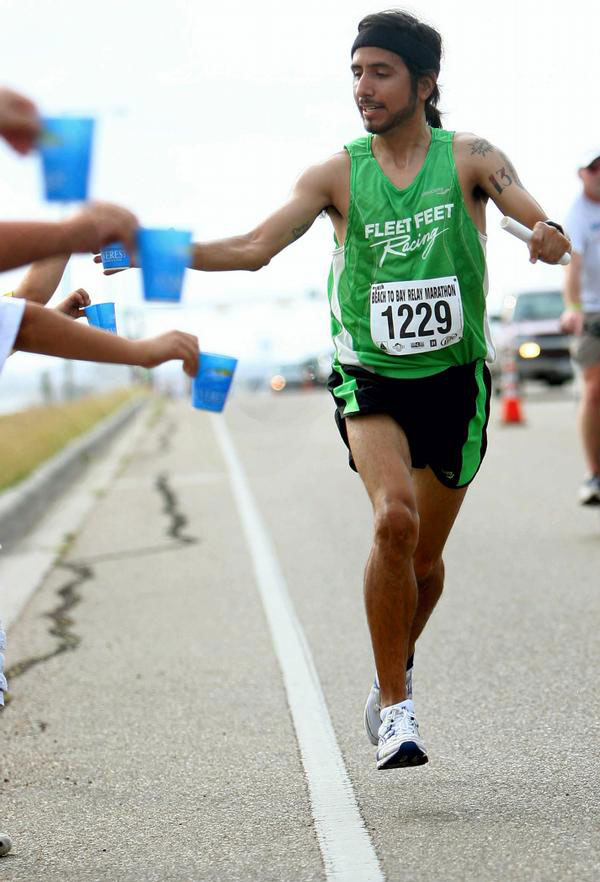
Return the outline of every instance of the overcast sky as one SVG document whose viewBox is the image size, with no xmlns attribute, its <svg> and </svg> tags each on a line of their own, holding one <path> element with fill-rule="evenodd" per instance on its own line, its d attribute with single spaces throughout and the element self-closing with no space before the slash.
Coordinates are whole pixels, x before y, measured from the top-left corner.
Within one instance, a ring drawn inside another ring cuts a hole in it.
<svg viewBox="0 0 600 882">
<path fill-rule="evenodd" d="M 92 197 L 122 202 L 137 212 L 143 224 L 190 227 L 198 239 L 214 238 L 245 232 L 282 202 L 298 174 L 311 163 L 327 157 L 364 132 L 352 99 L 349 50 L 361 16 L 386 6 L 347 0 L 305 0 L 300 5 L 264 0 L 208 4 L 182 0 L 89 3 L 85 0 L 0 0 L 0 80 L 32 97 L 44 113 L 85 111 L 99 119 L 93 168 Z M 560 220 L 579 189 L 575 169 L 578 153 L 600 143 L 597 97 L 600 15 L 594 4 L 505 0 L 502 4 L 433 0 L 403 6 L 439 29 L 446 44 L 440 79 L 445 128 L 474 132 L 496 143 L 510 155 L 524 183 L 552 218 Z M 231 346 L 240 345 L 240 323 L 222 319 L 212 324 L 195 307 L 207 302 L 325 290 L 333 237 L 329 221 L 320 218 L 306 236 L 258 273 L 188 274 L 185 298 L 189 311 L 150 314 L 149 330 L 173 323 L 199 333 L 205 349 L 223 345 L 224 327 L 231 328 Z M 529 265 L 525 246 L 498 230 L 499 213 L 493 204 L 488 210 L 490 293 L 492 307 L 510 290 L 562 284 L 562 269 Z M 0 144 L 0 218 L 57 217 L 57 207 L 42 203 L 37 157 L 22 160 Z M 138 271 L 105 280 L 87 258 L 76 258 L 71 267 L 72 284 L 85 286 L 94 298 L 139 303 Z M 254 328 L 246 310 L 243 334 L 260 337 L 269 321 L 269 309 L 259 309 Z M 319 341 L 327 331 L 327 309 L 311 311 L 308 325 L 324 316 Z M 10 289 L 20 273 L 9 273 L 0 282 Z M 297 334 L 310 334 L 299 317 Z"/>
</svg>

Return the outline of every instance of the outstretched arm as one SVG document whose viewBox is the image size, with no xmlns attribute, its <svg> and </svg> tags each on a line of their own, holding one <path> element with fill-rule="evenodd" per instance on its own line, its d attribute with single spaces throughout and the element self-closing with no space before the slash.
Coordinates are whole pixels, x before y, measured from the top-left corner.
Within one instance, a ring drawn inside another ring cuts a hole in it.
<svg viewBox="0 0 600 882">
<path fill-rule="evenodd" d="M 170 360 L 182 360 L 185 372 L 194 377 L 198 367 L 198 339 L 193 335 L 177 331 L 167 332 L 156 337 L 132 341 L 101 330 L 74 322 L 54 310 L 47 310 L 37 304 L 27 303 L 14 347 L 18 350 L 88 361 L 135 365 L 151 368 Z"/>
<path fill-rule="evenodd" d="M 478 188 L 491 198 L 503 214 L 515 219 L 533 231 L 533 236 L 529 244 L 530 258 L 533 263 L 538 259 L 551 264 L 557 263 L 564 253 L 570 251 L 570 241 L 555 228 L 544 223 L 549 217 L 536 200 L 524 187 L 515 168 L 505 153 L 486 140 L 472 135 L 461 135 L 459 148 L 462 160 L 468 167 L 473 185 Z"/>
<path fill-rule="evenodd" d="M 60 255 L 60 256 L 34 262 L 12 294 L 13 297 L 27 300 L 42 305 L 46 305 L 58 288 L 64 272 L 65 267 L 69 259 L 69 255 Z M 88 294 L 83 288 L 78 288 L 70 294 L 60 303 L 55 306 L 57 310 L 72 318 L 80 318 L 85 315 L 84 308 L 92 303 Z"/>
<path fill-rule="evenodd" d="M 332 180 L 336 172 L 335 157 L 321 164 L 312 167 L 302 174 L 293 189 L 289 199 L 285 204 L 249 233 L 225 239 L 194 244 L 192 268 L 205 271 L 257 270 L 268 264 L 275 255 L 301 237 L 311 226 L 322 210 L 332 204 Z"/>
<path fill-rule="evenodd" d="M 106 203 L 88 203 L 73 217 L 60 222 L 0 222 L 0 272 L 57 255 L 99 251 L 104 245 L 114 241 L 123 241 L 130 252 L 134 249 L 135 235 L 138 225 L 136 217 L 126 209 Z"/>
<path fill-rule="evenodd" d="M 44 306 L 52 297 L 59 285 L 66 265 L 69 259 L 69 255 L 61 255 L 33 263 L 13 293 L 13 297 L 18 297 L 32 301 Z"/>
</svg>

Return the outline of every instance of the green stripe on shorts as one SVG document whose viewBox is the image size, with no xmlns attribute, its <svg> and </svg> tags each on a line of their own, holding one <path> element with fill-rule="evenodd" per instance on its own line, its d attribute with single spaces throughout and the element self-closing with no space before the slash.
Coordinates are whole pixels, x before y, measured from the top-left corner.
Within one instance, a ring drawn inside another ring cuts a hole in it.
<svg viewBox="0 0 600 882">
<path fill-rule="evenodd" d="M 342 399 L 345 403 L 343 411 L 344 416 L 348 414 L 356 413 L 360 410 L 358 402 L 356 398 L 357 384 L 357 380 L 345 373 L 342 367 L 336 362 L 333 366 L 334 371 L 342 377 L 343 382 L 332 390 L 335 397 Z"/>
<path fill-rule="evenodd" d="M 469 423 L 467 438 L 462 449 L 462 466 L 458 486 L 462 486 L 471 481 L 480 466 L 481 460 L 482 437 L 486 421 L 486 415 L 488 394 L 483 374 L 484 362 L 480 361 L 477 365 L 475 371 L 475 378 L 478 388 L 475 413 Z"/>
</svg>

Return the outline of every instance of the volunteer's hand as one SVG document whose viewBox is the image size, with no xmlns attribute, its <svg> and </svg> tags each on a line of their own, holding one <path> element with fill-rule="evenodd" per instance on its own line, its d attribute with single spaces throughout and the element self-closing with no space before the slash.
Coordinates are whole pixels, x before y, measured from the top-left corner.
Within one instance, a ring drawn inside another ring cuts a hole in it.
<svg viewBox="0 0 600 882">
<path fill-rule="evenodd" d="M 84 309 L 92 303 L 89 295 L 84 289 L 80 288 L 70 294 L 66 299 L 56 306 L 57 311 L 61 312 L 67 316 L 75 319 L 85 316 Z"/>
<path fill-rule="evenodd" d="M 128 252 L 133 253 L 135 246 L 135 237 L 139 224 L 135 215 L 127 209 L 113 204 L 97 202 L 86 205 L 78 214 L 63 222 L 68 237 L 71 251 L 97 253 L 103 247 L 116 241 L 121 241 Z"/>
<path fill-rule="evenodd" d="M 23 155 L 27 154 L 34 146 L 41 131 L 41 122 L 35 105 L 27 98 L 6 88 L 0 88 L 0 134 L 10 145 L 15 151 Z"/>
<path fill-rule="evenodd" d="M 155 337 L 135 342 L 140 350 L 140 365 L 150 369 L 170 360 L 183 360 L 183 369 L 189 376 L 194 377 L 198 369 L 199 351 L 198 340 L 196 336 L 179 331 L 171 331 Z"/>
</svg>

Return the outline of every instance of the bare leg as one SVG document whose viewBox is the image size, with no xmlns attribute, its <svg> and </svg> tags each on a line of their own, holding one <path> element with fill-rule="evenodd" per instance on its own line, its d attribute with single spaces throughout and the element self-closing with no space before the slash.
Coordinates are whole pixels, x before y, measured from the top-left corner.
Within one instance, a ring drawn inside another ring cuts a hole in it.
<svg viewBox="0 0 600 882">
<path fill-rule="evenodd" d="M 414 558 L 414 565 L 418 588 L 418 603 L 410 638 L 408 651 L 410 656 L 414 651 L 415 642 L 421 634 L 443 591 L 445 570 L 442 555 L 446 542 L 464 499 L 467 489 L 450 489 L 441 484 L 430 469 L 413 472 L 420 523 L 419 541 Z"/>
<path fill-rule="evenodd" d="M 374 540 L 365 573 L 364 589 L 366 610 L 381 691 L 381 706 L 387 706 L 406 700 L 405 673 L 409 642 L 417 605 L 417 587 L 412 559 L 418 542 L 418 515 L 410 465 L 410 455 L 405 435 L 395 421 L 386 415 L 352 416 L 347 419 L 348 436 L 356 466 L 369 494 L 374 512 Z"/>
<path fill-rule="evenodd" d="M 369 495 L 374 510 L 374 539 L 365 572 L 364 590 L 366 610 L 381 693 L 381 706 L 385 707 L 406 700 L 405 670 L 408 658 L 442 592 L 444 569 L 441 554 L 467 489 L 451 490 L 441 485 L 429 469 L 413 472 L 410 466 L 410 454 L 406 437 L 396 422 L 386 415 L 348 417 L 346 427 L 355 463 Z"/>
<path fill-rule="evenodd" d="M 591 474 L 600 474 L 600 364 L 596 364 L 583 370 L 583 393 L 579 411 L 579 422 L 582 441 L 587 466 Z"/>
<path fill-rule="evenodd" d="M 408 659 L 412 656 L 415 650 L 416 641 L 423 631 L 429 619 L 443 592 L 444 580 L 444 564 L 441 557 L 437 564 L 425 578 L 417 582 L 418 594 L 418 601 L 408 646 Z"/>
<path fill-rule="evenodd" d="M 364 587 L 365 605 L 381 691 L 381 705 L 385 707 L 405 700 L 407 696 L 405 672 L 409 651 L 409 645 L 417 604 L 417 590 L 413 567 L 407 564 L 409 555 L 403 556 L 392 543 L 381 539 L 376 529 L 374 541 L 365 572 Z"/>
</svg>

